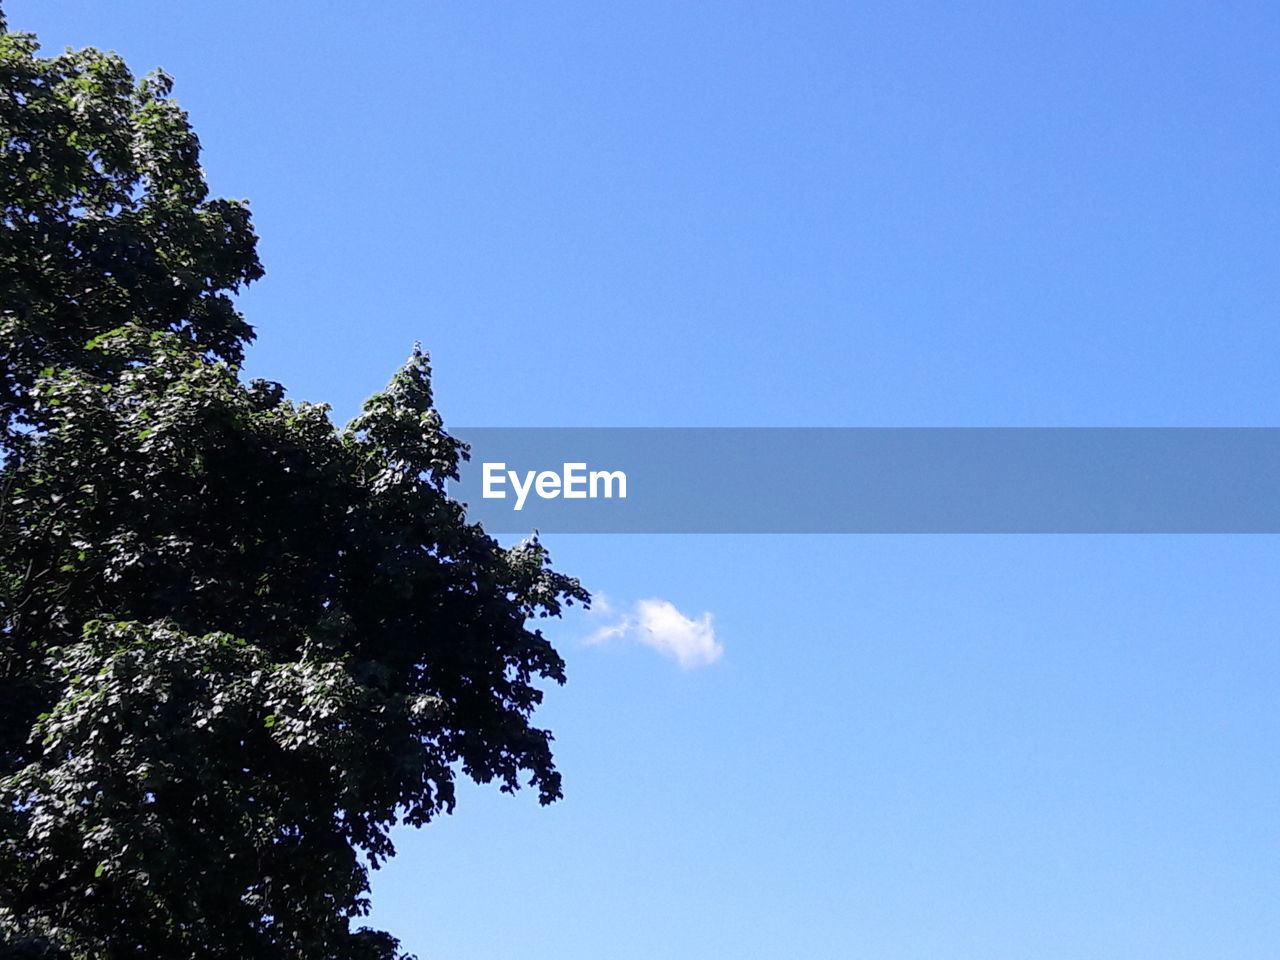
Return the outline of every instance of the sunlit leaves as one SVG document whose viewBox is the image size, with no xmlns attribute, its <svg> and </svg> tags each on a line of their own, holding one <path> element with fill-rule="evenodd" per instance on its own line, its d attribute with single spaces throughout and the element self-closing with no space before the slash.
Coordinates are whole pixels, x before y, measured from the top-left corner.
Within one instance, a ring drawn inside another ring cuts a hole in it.
<svg viewBox="0 0 1280 960">
<path fill-rule="evenodd" d="M 564 662 L 529 621 L 587 597 L 575 581 L 555 573 L 537 542 L 506 550 L 468 520 L 445 488 L 467 451 L 446 432 L 434 404 L 427 358 L 419 349 L 351 425 L 335 428 L 324 405 L 291 402 L 277 383 L 241 380 L 240 357 L 250 332 L 227 295 L 260 274 L 246 207 L 206 197 L 196 139 L 161 74 L 136 83 L 118 57 L 87 50 L 40 60 L 30 37 L 0 33 L 0 440 L 0 950 L 50 951 L 79 960 L 129 956 L 361 960 L 396 956 L 394 938 L 354 926 L 367 907 L 367 871 L 393 852 L 388 831 L 397 822 L 421 824 L 453 808 L 458 772 L 509 791 L 530 784 L 544 803 L 561 795 L 547 732 L 531 724 L 542 681 L 563 682 Z"/>
</svg>

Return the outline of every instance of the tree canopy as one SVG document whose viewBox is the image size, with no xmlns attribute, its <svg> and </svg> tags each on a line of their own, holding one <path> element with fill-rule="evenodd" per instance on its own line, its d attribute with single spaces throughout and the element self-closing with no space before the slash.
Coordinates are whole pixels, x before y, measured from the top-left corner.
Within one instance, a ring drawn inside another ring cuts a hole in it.
<svg viewBox="0 0 1280 960">
<path fill-rule="evenodd" d="M 254 335 L 230 297 L 262 274 L 247 205 L 208 197 L 196 136 L 162 72 L 136 81 L 120 57 L 90 49 L 43 58 L 32 35 L 6 31 L 0 20 L 0 758 L 0 956 L 385 959 L 399 955 L 394 937 L 358 926 L 367 909 L 368 871 L 393 853 L 388 830 L 453 810 L 458 774 L 511 791 L 529 784 L 545 804 L 562 793 L 547 732 L 531 724 L 544 681 L 564 682 L 564 663 L 533 623 L 587 597 L 577 581 L 554 572 L 536 539 L 506 549 L 471 522 L 446 490 L 467 450 L 446 432 L 434 404 L 427 357 L 419 350 L 349 425 L 335 428 L 324 405 L 290 401 L 278 383 L 241 380 L 242 351 Z"/>
</svg>

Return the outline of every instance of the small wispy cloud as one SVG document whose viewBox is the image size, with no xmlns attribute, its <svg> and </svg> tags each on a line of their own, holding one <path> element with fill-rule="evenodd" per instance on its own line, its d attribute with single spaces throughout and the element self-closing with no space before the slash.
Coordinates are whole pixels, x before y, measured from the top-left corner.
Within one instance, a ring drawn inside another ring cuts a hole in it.
<svg viewBox="0 0 1280 960">
<path fill-rule="evenodd" d="M 618 611 L 605 597 L 597 596 L 594 601 L 595 613 L 614 618 L 614 622 L 602 626 L 587 638 L 589 643 L 600 643 L 616 639 L 630 640 L 646 645 L 675 660 L 685 669 L 712 664 L 722 656 L 724 648 L 717 638 L 710 613 L 704 613 L 696 619 L 685 615 L 669 601 L 658 599 L 641 600 L 629 611 Z"/>
</svg>

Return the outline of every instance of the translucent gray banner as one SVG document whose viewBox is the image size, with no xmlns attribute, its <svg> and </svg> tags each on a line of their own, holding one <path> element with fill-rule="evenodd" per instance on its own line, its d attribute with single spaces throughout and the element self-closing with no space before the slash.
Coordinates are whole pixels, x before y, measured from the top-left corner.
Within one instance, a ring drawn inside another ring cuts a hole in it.
<svg viewBox="0 0 1280 960">
<path fill-rule="evenodd" d="M 472 458 L 451 491 L 491 533 L 632 533 L 1280 533 L 1280 428 L 472 428 L 453 431 L 472 446 Z"/>
</svg>

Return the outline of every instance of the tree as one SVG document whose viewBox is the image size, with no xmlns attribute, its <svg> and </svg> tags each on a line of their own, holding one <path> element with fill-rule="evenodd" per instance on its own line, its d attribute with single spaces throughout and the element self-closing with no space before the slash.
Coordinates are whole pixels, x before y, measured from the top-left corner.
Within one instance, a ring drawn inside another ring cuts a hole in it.
<svg viewBox="0 0 1280 960">
<path fill-rule="evenodd" d="M 457 773 L 513 791 L 527 782 L 547 804 L 562 793 L 547 732 L 530 724 L 545 680 L 564 682 L 563 661 L 531 621 L 588 597 L 576 581 L 554 572 L 537 540 L 503 549 L 446 492 L 467 450 L 445 431 L 433 402 L 427 358 L 419 350 L 346 428 L 333 427 L 326 406 L 291 402 L 277 383 L 239 379 L 243 349 L 253 336 L 229 295 L 262 275 L 246 205 L 207 197 L 195 135 L 159 72 L 136 83 L 121 58 L 89 49 L 42 59 L 32 35 L 6 32 L 0 18 L 0 779 L 0 954 L 76 958 L 390 958 L 399 950 L 394 937 L 352 925 L 367 911 L 368 871 L 394 852 L 387 832 L 396 822 L 420 825 L 453 808 Z"/>
</svg>

